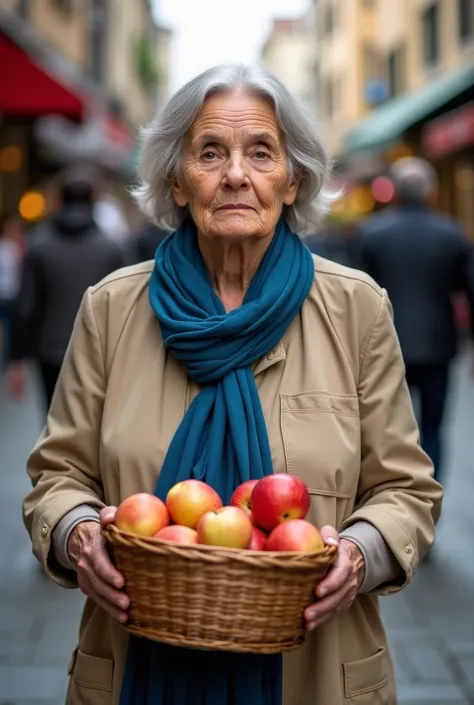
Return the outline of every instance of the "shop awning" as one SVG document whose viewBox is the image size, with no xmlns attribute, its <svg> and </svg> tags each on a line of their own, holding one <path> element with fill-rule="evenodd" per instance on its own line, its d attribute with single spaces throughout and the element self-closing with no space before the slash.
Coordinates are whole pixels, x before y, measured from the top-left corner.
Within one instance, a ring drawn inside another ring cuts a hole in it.
<svg viewBox="0 0 474 705">
<path fill-rule="evenodd" d="M 32 59 L 25 50 L 16 44 L 5 35 L 0 33 L 0 66 L 2 66 L 2 77 L 0 83 L 0 112 L 18 117 L 39 116 L 50 114 L 59 114 L 78 120 L 82 118 L 85 106 L 83 98 L 75 92 L 73 88 L 62 83 L 55 76 L 48 73 L 46 69 Z"/>
<path fill-rule="evenodd" d="M 417 91 L 394 98 L 373 112 L 356 127 L 347 134 L 344 145 L 344 155 L 360 151 L 381 148 L 391 143 L 401 136 L 407 129 L 426 118 L 465 91 L 474 86 L 474 66 L 469 65 L 436 80 L 425 86 Z"/>
</svg>

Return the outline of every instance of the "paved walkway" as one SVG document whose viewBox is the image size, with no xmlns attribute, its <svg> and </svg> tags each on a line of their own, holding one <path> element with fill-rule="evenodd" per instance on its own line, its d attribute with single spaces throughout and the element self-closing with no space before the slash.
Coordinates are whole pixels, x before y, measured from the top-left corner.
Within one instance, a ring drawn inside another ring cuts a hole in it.
<svg viewBox="0 0 474 705">
<path fill-rule="evenodd" d="M 438 540 L 431 560 L 422 565 L 413 584 L 400 594 L 383 600 L 382 606 L 396 664 L 400 705 L 474 705 L 474 523 L 472 478 L 474 471 L 474 381 L 468 378 L 466 366 L 463 362 L 456 371 L 447 429 L 449 460 L 448 485 L 443 518 L 440 522 Z M 0 391 L 0 705 L 63 705 L 67 663 L 76 638 L 77 626 L 83 600 L 78 592 L 59 589 L 46 579 L 32 557 L 29 541 L 21 521 L 20 503 L 29 486 L 24 471 L 25 459 L 40 430 L 41 413 L 33 388 L 31 396 L 24 404 L 14 404 Z"/>
</svg>

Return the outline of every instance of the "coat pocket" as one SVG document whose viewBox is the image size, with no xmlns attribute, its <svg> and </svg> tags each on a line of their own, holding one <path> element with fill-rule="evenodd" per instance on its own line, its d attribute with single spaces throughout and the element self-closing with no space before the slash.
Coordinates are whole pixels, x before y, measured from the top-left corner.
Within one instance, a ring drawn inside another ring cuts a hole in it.
<svg viewBox="0 0 474 705">
<path fill-rule="evenodd" d="M 391 671 L 388 656 L 385 648 L 381 648 L 373 655 L 364 659 L 343 664 L 344 692 L 346 700 L 358 705 L 396 705 L 396 696 L 391 677 Z"/>
<path fill-rule="evenodd" d="M 77 648 L 74 653 L 69 667 L 70 679 L 66 701 L 66 705 L 111 705 L 112 699 L 113 673 L 114 665 L 113 660 L 89 655 Z"/>
<path fill-rule="evenodd" d="M 311 494 L 348 499 L 355 496 L 360 470 L 360 424 L 358 399 L 357 395 L 341 395 L 318 391 L 289 395 L 281 394 L 281 429 L 283 440 L 287 472 L 297 475 L 306 483 Z"/>
</svg>

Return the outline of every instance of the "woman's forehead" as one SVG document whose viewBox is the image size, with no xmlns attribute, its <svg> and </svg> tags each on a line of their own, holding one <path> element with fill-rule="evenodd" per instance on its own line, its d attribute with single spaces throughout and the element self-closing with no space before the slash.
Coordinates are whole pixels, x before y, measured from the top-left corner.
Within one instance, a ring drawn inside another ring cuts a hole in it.
<svg viewBox="0 0 474 705">
<path fill-rule="evenodd" d="M 280 140 L 280 132 L 273 107 L 269 102 L 259 96 L 246 94 L 241 92 L 237 92 L 229 94 L 215 95 L 205 100 L 200 112 L 191 126 L 190 131 L 190 138 L 194 141 L 207 134 L 221 134 L 231 131 L 237 131 L 248 134 L 266 135 L 269 139 Z"/>
</svg>

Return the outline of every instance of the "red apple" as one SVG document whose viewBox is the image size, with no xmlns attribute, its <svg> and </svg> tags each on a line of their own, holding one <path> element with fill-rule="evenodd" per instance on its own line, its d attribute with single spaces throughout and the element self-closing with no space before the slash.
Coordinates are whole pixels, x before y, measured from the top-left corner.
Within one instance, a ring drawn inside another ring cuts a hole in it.
<svg viewBox="0 0 474 705">
<path fill-rule="evenodd" d="M 125 499 L 119 506 L 116 513 L 114 523 L 121 530 L 138 535 L 151 537 L 161 529 L 169 524 L 169 517 L 167 509 L 165 505 L 160 499 L 149 493 L 137 493 Z"/>
<path fill-rule="evenodd" d="M 261 551 L 265 550 L 266 545 L 267 541 L 267 535 L 263 531 L 256 527 L 253 527 L 252 535 L 249 547 L 247 547 L 251 550 Z"/>
<path fill-rule="evenodd" d="M 190 479 L 179 482 L 169 490 L 166 500 L 166 506 L 173 521 L 177 524 L 186 526 L 195 529 L 199 521 L 204 514 L 210 511 L 218 509 L 222 507 L 222 502 L 219 496 L 215 490 L 204 482 L 194 479 Z"/>
<path fill-rule="evenodd" d="M 229 503 L 231 506 L 235 506 L 241 509 L 252 519 L 251 506 L 251 495 L 254 488 L 259 481 L 255 479 L 253 480 L 248 480 L 237 487 L 232 495 Z"/>
<path fill-rule="evenodd" d="M 304 519 L 309 511 L 310 503 L 310 498 L 308 490 L 304 482 L 296 476 L 284 472 L 266 476 L 258 481 L 252 492 L 251 499 L 253 522 L 267 531 L 271 531 L 282 522 L 293 519 Z"/>
<path fill-rule="evenodd" d="M 226 506 L 219 509 L 208 512 L 201 518 L 197 526 L 198 542 L 202 544 L 225 547 L 245 549 L 248 548 L 252 537 L 253 526 L 248 516 L 239 507 Z"/>
<path fill-rule="evenodd" d="M 324 542 L 317 528 L 305 520 L 295 519 L 286 521 L 277 526 L 268 537 L 265 550 L 268 551 L 289 551 L 312 552 L 324 548 Z"/>
<path fill-rule="evenodd" d="M 155 534 L 155 537 L 163 540 L 175 542 L 181 544 L 197 544 L 197 532 L 189 527 L 180 525 L 171 525 L 166 527 L 165 527 Z"/>
</svg>

